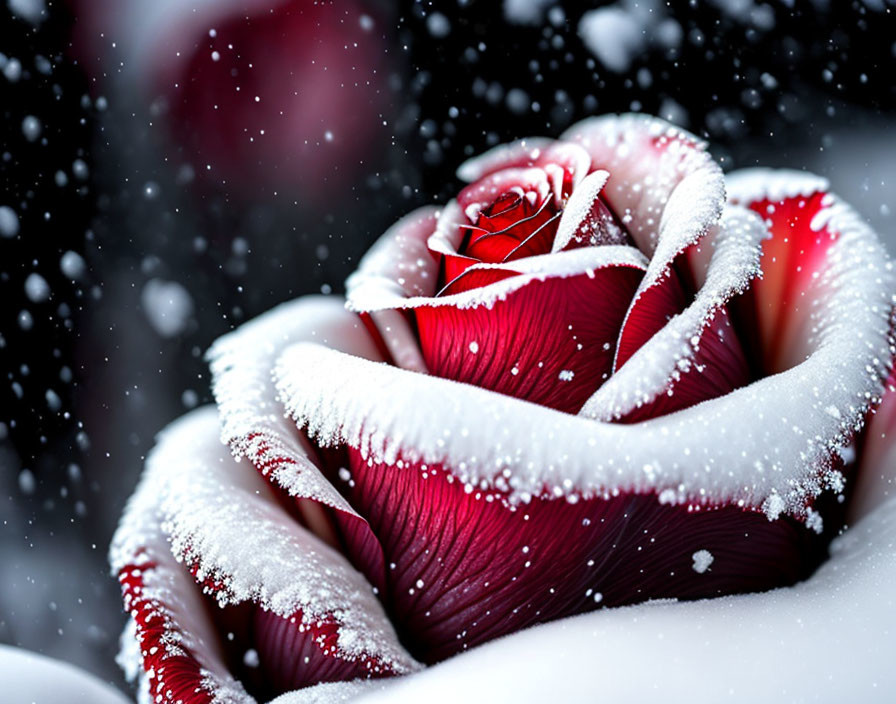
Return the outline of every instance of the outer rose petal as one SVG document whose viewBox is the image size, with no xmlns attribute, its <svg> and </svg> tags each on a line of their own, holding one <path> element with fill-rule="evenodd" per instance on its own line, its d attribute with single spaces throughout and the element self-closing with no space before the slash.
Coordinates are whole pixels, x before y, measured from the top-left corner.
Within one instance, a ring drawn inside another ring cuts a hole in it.
<svg viewBox="0 0 896 704">
<path fill-rule="evenodd" d="M 435 295 L 439 268 L 436 258 L 431 255 L 427 242 L 435 227 L 440 210 L 432 207 L 424 207 L 416 210 L 402 218 L 381 237 L 362 259 L 358 269 L 346 282 L 347 295 L 346 308 L 369 316 L 395 363 L 399 366 L 417 371 L 425 371 L 425 364 L 407 318 L 394 308 L 408 297 Z"/>
<path fill-rule="evenodd" d="M 729 174 L 728 181 L 732 201 L 750 208 L 765 219 L 770 236 L 763 244 L 762 279 L 756 281 L 742 306 L 743 319 L 750 325 L 748 337 L 753 341 L 753 354 L 762 363 L 762 372 L 768 374 L 780 372 L 804 360 L 814 324 L 812 313 L 817 297 L 824 294 L 819 275 L 831 266 L 829 250 L 839 235 L 836 229 L 828 227 L 833 197 L 826 195 L 828 184 L 824 179 L 800 172 L 782 170 L 748 169 Z"/>
<path fill-rule="evenodd" d="M 560 138 L 579 143 L 590 153 L 593 169 L 605 169 L 611 175 L 602 195 L 626 227 L 637 245 L 651 258 L 650 267 L 632 303 L 619 339 L 614 369 L 623 366 L 631 355 L 685 307 L 687 299 L 682 281 L 672 264 L 687 248 L 697 243 L 719 220 L 725 200 L 723 173 L 705 151 L 705 144 L 694 136 L 662 120 L 636 115 L 623 115 L 587 119 L 569 128 Z"/>
<path fill-rule="evenodd" d="M 288 689 L 327 680 L 405 673 L 417 666 L 398 643 L 369 586 L 343 557 L 294 522 L 269 492 L 260 476 L 235 464 L 217 440 L 217 416 L 212 408 L 193 412 L 167 429 L 148 461 L 146 474 L 112 545 L 112 563 L 125 585 L 126 599 L 131 592 L 139 603 L 159 594 L 144 620 L 137 611 L 138 635 L 156 632 L 166 622 L 152 614 L 177 614 L 181 600 L 196 600 L 198 589 L 180 581 L 175 589 L 150 592 L 142 565 L 129 556 L 144 554 L 146 540 L 160 535 L 161 525 L 171 542 L 170 553 L 189 567 L 195 578 L 220 605 L 247 604 L 258 613 L 250 647 L 258 649 L 266 684 Z M 157 677 L 170 672 L 158 686 L 177 687 L 181 698 L 196 687 L 214 697 L 220 688 L 241 691 L 225 674 L 206 687 L 200 669 L 176 652 L 177 670 L 162 659 L 157 663 L 146 659 L 160 657 L 153 648 L 144 657 L 144 669 Z M 203 666 L 214 650 L 216 637 L 205 632 L 201 643 L 185 653 Z M 194 638 L 195 623 L 188 621 L 178 638 Z M 193 605 L 196 615 L 204 613 L 199 602 Z M 245 644 L 249 632 L 236 635 Z"/>
<path fill-rule="evenodd" d="M 593 418 L 631 422 L 672 412 L 725 394 L 750 382 L 750 368 L 730 319 L 727 307 L 730 300 L 742 293 L 759 274 L 760 244 L 765 235 L 763 223 L 755 214 L 738 207 L 728 206 L 720 224 L 694 251 L 695 281 L 700 286 L 692 303 L 635 352 L 630 360 L 611 377 L 585 404 L 580 413 Z"/>
<path fill-rule="evenodd" d="M 312 363 L 315 377 L 323 372 L 307 347 L 298 346 L 286 352 L 278 365 L 278 383 L 285 401 L 319 438 L 332 426 L 352 451 L 346 490 L 377 532 L 392 567 L 388 575 L 387 604 L 407 642 L 426 660 L 438 660 L 473 645 L 532 624 L 598 607 L 662 597 L 692 598 L 748 589 L 762 589 L 803 578 L 818 559 L 821 543 L 808 528 L 791 519 L 770 520 L 762 513 L 732 504 L 701 510 L 655 493 L 609 489 L 588 494 L 570 493 L 566 499 L 547 482 L 556 481 L 577 490 L 559 465 L 541 459 L 531 445 L 545 443 L 572 463 L 580 450 L 559 427 L 578 426 L 580 446 L 593 448 L 594 458 L 625 455 L 612 445 L 612 435 L 626 435 L 624 427 L 608 426 L 591 439 L 587 436 L 596 424 L 509 399 L 503 402 L 481 389 L 459 386 L 438 410 L 439 417 L 458 421 L 431 430 L 456 455 L 472 440 L 467 458 L 449 466 L 388 448 L 394 444 L 416 454 L 414 432 L 385 411 L 389 390 L 403 387 L 416 402 L 413 415 L 426 424 L 431 394 L 443 398 L 452 384 L 348 359 L 335 353 L 322 353 L 338 363 L 345 383 L 358 384 L 361 377 L 375 384 L 345 412 L 316 397 L 307 378 L 289 371 Z M 464 472 L 475 460 L 491 463 L 489 448 L 551 469 L 531 472 L 544 481 L 538 495 L 514 499 L 524 479 L 506 467 L 493 481 L 475 480 Z M 712 572 L 694 571 L 692 556 L 703 549 L 715 556 Z M 497 409 L 502 408 L 526 432 L 507 433 Z M 339 424 L 344 417 L 369 428 L 370 436 L 356 437 L 352 428 Z M 476 431 L 490 418 L 492 444 L 481 444 Z M 507 436 L 529 438 L 520 445 L 504 442 Z M 300 412 L 292 403 L 302 404 L 308 400 L 310 413 Z"/>
<path fill-rule="evenodd" d="M 503 170 L 530 167 L 546 169 L 551 180 L 556 201 L 558 205 L 578 186 L 588 173 L 590 160 L 587 152 L 578 145 L 570 142 L 560 142 L 542 138 L 529 138 L 498 146 L 462 164 L 457 171 L 458 178 L 472 183 Z"/>
<path fill-rule="evenodd" d="M 309 296 L 277 307 L 216 341 L 207 354 L 213 378 L 213 391 L 221 414 L 221 440 L 230 446 L 236 457 L 246 456 L 266 479 L 293 498 L 304 525 L 334 546 L 343 546 L 356 565 L 378 586 L 384 579 L 384 566 L 381 548 L 366 522 L 345 500 L 319 468 L 322 463 L 314 447 L 280 414 L 269 372 L 274 362 L 285 347 L 300 341 L 315 341 L 349 353 L 376 360 L 381 359 L 373 342 L 357 316 L 345 311 L 341 299 Z"/>
</svg>

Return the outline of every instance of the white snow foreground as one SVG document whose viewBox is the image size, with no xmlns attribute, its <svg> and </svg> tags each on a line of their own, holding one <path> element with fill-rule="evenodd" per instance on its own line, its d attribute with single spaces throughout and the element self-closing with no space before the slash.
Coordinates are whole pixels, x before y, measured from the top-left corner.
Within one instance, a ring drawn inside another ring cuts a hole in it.
<svg viewBox="0 0 896 704">
<path fill-rule="evenodd" d="M 64 704 L 68 702 L 89 702 L 93 704 L 125 704 L 128 700 L 118 691 L 76 667 L 29 651 L 0 644 L 0 680 L 2 692 L 0 698 L 9 704 Z"/>
</svg>

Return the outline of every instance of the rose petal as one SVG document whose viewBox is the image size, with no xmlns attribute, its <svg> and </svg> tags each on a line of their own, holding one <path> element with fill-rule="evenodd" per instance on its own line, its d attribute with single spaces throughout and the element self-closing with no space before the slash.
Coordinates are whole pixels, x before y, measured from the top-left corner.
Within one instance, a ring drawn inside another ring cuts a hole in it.
<svg viewBox="0 0 896 704">
<path fill-rule="evenodd" d="M 570 127 L 560 138 L 583 145 L 591 158 L 591 168 L 607 170 L 611 176 L 603 194 L 611 208 L 622 220 L 638 247 L 652 258 L 661 240 L 661 230 L 668 201 L 680 183 L 689 177 L 697 182 L 690 195 L 698 201 L 690 205 L 684 199 L 679 208 L 677 232 L 690 219 L 687 214 L 693 209 L 701 211 L 701 222 L 694 214 L 692 227 L 680 235 L 682 241 L 667 247 L 661 258 L 665 261 L 698 238 L 710 223 L 702 221 L 714 214 L 717 221 L 724 203 L 724 185 L 721 171 L 706 151 L 706 144 L 693 135 L 661 119 L 643 115 L 628 115 L 588 118 Z"/>
<path fill-rule="evenodd" d="M 423 356 L 431 374 L 491 389 L 567 412 L 575 412 L 609 375 L 613 357 L 613 345 L 628 303 L 645 270 L 634 249 L 623 247 L 605 247 L 579 250 L 519 261 L 517 270 L 528 272 L 481 288 L 435 299 L 409 299 L 406 304 L 414 313 Z M 471 268 L 461 278 L 481 277 L 481 269 Z"/>
<path fill-rule="evenodd" d="M 896 626 L 896 611 L 892 607 L 892 586 L 896 580 L 896 501 L 892 499 L 856 524 L 832 545 L 831 558 L 807 581 L 785 590 L 685 603 L 652 603 L 629 608 L 606 610 L 534 628 L 490 644 L 409 677 L 392 680 L 358 700 L 366 704 L 417 704 L 449 691 L 455 701 L 655 701 L 660 691 L 663 699 L 677 702 L 750 704 L 793 700 L 821 702 L 849 701 L 886 702 L 896 685 L 890 647 Z M 850 653 L 848 660 L 832 664 L 831 653 Z"/>
<path fill-rule="evenodd" d="M 764 225 L 754 213 L 738 207 L 728 206 L 718 227 L 702 241 L 694 259 L 700 288 L 691 304 L 644 344 L 586 403 L 580 413 L 593 418 L 631 422 L 672 412 L 708 399 L 724 395 L 750 381 L 750 369 L 737 334 L 730 322 L 727 305 L 732 298 L 744 292 L 759 274 L 760 243 L 765 235 Z"/>
<path fill-rule="evenodd" d="M 779 372 L 803 361 L 808 351 L 806 341 L 812 336 L 812 315 L 815 299 L 822 293 L 819 287 L 821 272 L 830 266 L 828 253 L 839 233 L 827 227 L 825 211 L 830 212 L 831 199 L 826 195 L 827 181 L 802 172 L 749 169 L 732 173 L 728 178 L 732 201 L 750 208 L 764 218 L 770 235 L 763 244 L 762 279 L 755 282 L 749 297 L 743 306 L 745 320 L 753 323 L 750 338 L 755 341 L 753 351 L 757 359 L 762 361 L 763 372 L 769 374 Z"/>
<path fill-rule="evenodd" d="M 570 142 L 554 141 L 543 138 L 529 138 L 511 143 L 497 146 L 482 154 L 467 161 L 456 172 L 460 179 L 472 183 L 503 170 L 533 167 L 544 169 L 551 180 L 551 185 L 558 207 L 588 174 L 590 159 L 588 153 L 578 145 Z"/>
<path fill-rule="evenodd" d="M 407 297 L 435 295 L 438 282 L 439 260 L 431 255 L 427 243 L 437 225 L 441 228 L 444 220 L 458 209 L 455 202 L 439 218 L 439 210 L 431 207 L 420 208 L 401 219 L 388 230 L 362 259 L 357 270 L 346 281 L 347 298 L 346 307 L 350 310 L 370 316 L 394 362 L 400 366 L 417 371 L 425 371 L 425 366 L 413 333 L 406 318 L 394 310 Z M 450 252 L 455 250 L 445 243 Z"/>
<path fill-rule="evenodd" d="M 562 137 L 582 144 L 591 156 L 592 169 L 606 169 L 611 176 L 601 195 L 627 228 L 634 241 L 651 259 L 651 264 L 632 303 L 619 339 L 614 370 L 623 366 L 633 353 L 685 307 L 687 300 L 684 287 L 672 265 L 685 250 L 699 241 L 720 218 L 725 199 L 724 179 L 720 169 L 705 151 L 705 145 L 695 137 L 659 119 L 635 115 L 587 119 L 571 127 Z"/>
<path fill-rule="evenodd" d="M 381 549 L 366 523 L 331 484 L 319 467 L 320 459 L 307 439 L 281 416 L 270 374 L 273 362 L 288 345 L 301 341 L 316 341 L 350 353 L 372 359 L 381 359 L 373 340 L 364 330 L 358 317 L 346 311 L 338 298 L 306 297 L 282 305 L 217 340 L 207 355 L 213 379 L 212 387 L 219 409 L 222 424 L 221 437 L 237 457 L 246 456 L 266 479 L 292 497 L 305 524 L 333 545 L 343 545 L 355 563 L 376 584 L 383 582 L 384 566 Z"/>
<path fill-rule="evenodd" d="M 308 345 L 288 349 L 277 365 L 278 386 L 289 410 L 320 440 L 327 443 L 333 431 L 351 450 L 347 492 L 376 530 L 391 566 L 386 597 L 394 621 L 414 651 L 427 660 L 437 660 L 481 642 L 532 624 L 597 607 L 663 597 L 692 598 L 792 582 L 806 575 L 819 557 L 820 544 L 810 529 L 791 519 L 770 521 L 763 513 L 733 504 L 702 510 L 681 500 L 675 490 L 659 491 L 664 464 L 658 460 L 655 472 L 612 444 L 612 435 L 628 436 L 630 451 L 657 458 L 657 448 L 648 439 L 625 432 L 626 426 L 603 426 L 594 434 L 596 424 L 470 387 L 428 378 L 326 352 L 318 360 Z M 367 381 L 364 395 L 349 399 L 317 396 L 311 380 L 289 370 L 311 364 L 318 376 L 327 357 L 339 366 L 344 382 Z M 621 466 L 609 461 L 606 489 L 580 494 L 571 481 L 564 495 L 569 463 L 581 461 L 593 466 L 610 457 L 626 457 Z M 450 465 L 430 460 L 412 425 L 426 425 L 436 447 L 440 440 L 450 456 L 464 458 Z M 693 570 L 693 554 L 701 550 L 710 550 L 717 560 L 711 574 Z M 416 400 L 412 409 L 389 412 L 398 388 Z M 475 478 L 472 469 L 483 462 L 497 472 L 491 480 Z M 627 491 L 618 484 L 620 475 L 637 485 L 657 488 Z M 527 471 L 537 477 L 534 495 L 520 497 L 519 491 L 528 491 Z M 492 465 L 491 449 L 506 461 Z M 356 435 L 355 423 L 370 430 Z M 510 457 L 518 457 L 522 465 L 507 464 Z"/>
<path fill-rule="evenodd" d="M 217 439 L 218 419 L 214 409 L 205 408 L 189 414 L 166 430 L 148 460 L 141 492 L 133 503 L 166 530 L 172 555 L 185 563 L 206 592 L 214 596 L 220 606 L 249 603 L 269 616 L 257 615 L 253 646 L 258 650 L 266 682 L 282 689 L 314 684 L 318 678 L 343 679 L 405 673 L 416 668 L 416 662 L 402 649 L 370 586 L 344 557 L 292 520 L 276 500 L 260 475 L 237 465 Z M 141 545 L 145 527 L 125 517 L 118 544 Z M 114 546 L 113 555 L 132 552 Z M 193 594 L 199 590 L 181 586 L 184 593 Z M 266 628 L 281 623 L 273 633 Z"/>
<path fill-rule="evenodd" d="M 256 704 L 254 700 L 228 672 L 218 637 L 190 573 L 175 561 L 162 528 L 158 492 L 153 479 L 145 474 L 128 504 L 110 547 L 110 564 L 121 585 L 124 607 L 132 619 L 122 638 L 122 653 L 119 659 L 130 679 L 139 679 L 144 690 L 152 697 L 167 697 L 166 701 L 181 701 L 187 704 L 207 704 L 217 697 L 243 704 Z"/>
<path fill-rule="evenodd" d="M 475 225 L 483 210 L 501 196 L 509 192 L 516 193 L 520 198 L 533 198 L 533 205 L 544 203 L 549 197 L 551 185 L 544 171 L 537 168 L 511 168 L 494 173 L 462 189 L 457 197 L 457 202 L 468 224 Z"/>
</svg>

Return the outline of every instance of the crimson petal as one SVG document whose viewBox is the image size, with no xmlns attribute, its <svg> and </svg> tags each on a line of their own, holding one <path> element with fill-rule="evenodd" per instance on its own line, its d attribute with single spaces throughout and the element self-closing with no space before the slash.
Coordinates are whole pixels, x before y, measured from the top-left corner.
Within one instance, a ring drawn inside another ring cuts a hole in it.
<svg viewBox="0 0 896 704">
<path fill-rule="evenodd" d="M 751 370 L 728 312 L 728 302 L 744 292 L 759 273 L 760 243 L 765 233 L 763 224 L 755 214 L 736 206 L 727 206 L 720 225 L 694 250 L 695 281 L 700 286 L 692 303 L 641 346 L 623 366 L 584 405 L 581 414 L 595 418 L 632 422 L 673 412 L 711 398 L 720 397 L 750 382 Z"/>
<path fill-rule="evenodd" d="M 643 274 L 643 266 L 628 247 L 607 247 L 576 251 L 526 260 L 542 264 L 545 268 L 455 296 L 420 300 L 412 303 L 423 356 L 431 374 L 494 390 L 574 414 L 609 375 L 613 357 L 613 345 L 629 301 Z M 483 276 L 473 267 L 461 279 Z M 578 264 L 564 272 L 557 268 L 577 260 Z"/>
<path fill-rule="evenodd" d="M 737 459 L 714 480 L 729 488 L 711 488 L 700 466 L 706 459 L 689 458 L 691 442 L 702 448 L 699 414 L 630 426 L 596 423 L 472 387 L 366 362 L 314 346 L 300 344 L 286 351 L 276 367 L 277 385 L 291 415 L 322 444 L 338 443 L 351 448 L 346 490 L 377 532 L 391 566 L 385 600 L 400 631 L 418 656 L 431 662 L 518 628 L 603 605 L 629 603 L 657 597 L 694 598 L 788 583 L 805 576 L 820 556 L 821 539 L 801 521 L 776 514 L 773 521 L 761 510 L 763 492 L 755 493 L 756 482 L 772 480 L 784 490 L 806 467 L 789 476 L 767 476 Z M 737 458 L 736 437 L 716 451 Z M 323 387 L 316 379 L 332 379 L 337 369 L 340 377 Z M 364 394 L 344 392 L 362 383 Z"/>
<path fill-rule="evenodd" d="M 824 217 L 815 219 L 832 204 L 825 179 L 797 172 L 756 169 L 736 172 L 728 177 L 732 201 L 750 208 L 765 220 L 769 235 L 762 245 L 762 278 L 756 281 L 741 307 L 742 318 L 749 326 L 749 339 L 754 342 L 751 350 L 756 360 L 761 360 L 763 373 L 770 374 L 782 371 L 804 360 L 808 349 L 805 343 L 811 335 L 813 309 L 822 271 L 829 266 L 828 252 L 840 233 L 825 226 Z M 800 185 L 799 189 L 792 190 L 793 184 Z"/>
</svg>

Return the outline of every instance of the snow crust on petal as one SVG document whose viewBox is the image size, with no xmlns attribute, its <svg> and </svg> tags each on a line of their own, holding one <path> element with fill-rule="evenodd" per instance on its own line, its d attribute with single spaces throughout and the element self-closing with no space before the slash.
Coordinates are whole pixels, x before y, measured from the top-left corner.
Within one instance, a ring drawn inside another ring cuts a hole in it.
<svg viewBox="0 0 896 704">
<path fill-rule="evenodd" d="M 390 228 L 361 259 L 358 269 L 346 281 L 347 307 L 354 312 L 367 312 L 391 307 L 396 299 L 418 296 L 430 296 L 435 294 L 438 274 L 438 264 L 427 249 L 427 241 L 435 230 L 440 210 L 434 207 L 424 207 L 416 210 L 402 218 Z"/>
<path fill-rule="evenodd" d="M 551 250 L 554 253 L 561 251 L 573 240 L 583 223 L 590 215 L 595 201 L 599 196 L 609 177 L 609 173 L 602 170 L 597 170 L 588 175 L 573 192 L 563 210 Z"/>
<path fill-rule="evenodd" d="M 588 118 L 568 128 L 559 139 L 580 143 L 591 156 L 592 168 L 608 170 L 610 178 L 603 195 L 642 251 L 652 257 L 659 243 L 661 226 L 668 201 L 672 193 L 685 178 L 700 173 L 698 188 L 689 189 L 690 194 L 702 200 L 711 198 L 717 201 L 717 219 L 724 201 L 724 186 L 721 171 L 706 151 L 705 143 L 693 135 L 659 118 L 637 114 L 627 114 Z M 691 226 L 687 226 L 688 208 L 680 208 L 674 230 L 690 230 L 695 238 L 706 224 L 696 214 Z M 667 260 L 668 252 L 660 258 Z"/>
<path fill-rule="evenodd" d="M 808 580 L 792 587 L 761 593 L 682 603 L 666 601 L 603 610 L 540 626 L 492 642 L 407 678 L 388 681 L 356 701 L 366 704 L 418 702 L 441 698 L 452 701 L 652 701 L 660 691 L 665 700 L 713 704 L 722 701 L 738 704 L 793 700 L 819 702 L 840 701 L 889 702 L 896 687 L 896 671 L 892 668 L 891 646 L 896 623 L 892 586 L 896 579 L 896 499 L 891 498 L 831 543 L 831 558 Z M 834 653 L 850 653 L 847 661 L 832 662 Z"/>
<path fill-rule="evenodd" d="M 609 245 L 600 247 L 586 247 L 558 253 L 533 256 L 506 263 L 476 263 L 466 271 L 489 270 L 512 270 L 520 275 L 498 281 L 489 285 L 449 295 L 434 297 L 392 297 L 388 306 L 400 310 L 408 310 L 424 306 L 436 307 L 447 306 L 462 308 L 491 307 L 498 301 L 506 299 L 508 295 L 535 281 L 541 281 L 554 277 L 565 278 L 608 267 L 623 266 L 645 270 L 647 265 L 645 257 L 635 248 L 623 245 Z"/>
<path fill-rule="evenodd" d="M 543 170 L 550 180 L 556 203 L 561 205 L 565 195 L 576 188 L 589 172 L 590 160 L 588 153 L 580 146 L 571 142 L 555 141 L 543 138 L 528 138 L 493 148 L 480 155 L 465 162 L 457 169 L 457 174 L 460 179 L 472 183 L 503 170 L 533 166 Z"/>
<path fill-rule="evenodd" d="M 231 704 L 256 704 L 254 700 L 228 672 L 213 625 L 209 621 L 201 596 L 189 572 L 172 555 L 159 510 L 159 489 L 156 477 L 145 472 L 127 506 L 112 541 L 109 558 L 112 572 L 121 582 L 125 609 L 132 617 L 122 636 L 122 649 L 117 660 L 130 680 L 137 680 L 141 690 L 154 700 L 173 701 L 182 697 L 186 704 L 216 702 Z M 214 419 L 214 412 L 206 409 L 197 412 L 197 418 Z"/>
<path fill-rule="evenodd" d="M 759 262 L 761 241 L 766 235 L 764 224 L 757 215 L 740 207 L 728 206 L 717 229 L 700 244 L 702 249 L 711 251 L 704 282 L 692 302 L 684 311 L 673 318 L 656 334 L 634 353 L 630 359 L 595 392 L 582 408 L 580 415 L 608 421 L 618 419 L 653 401 L 662 393 L 672 394 L 684 375 L 701 373 L 694 360 L 698 353 L 704 332 L 717 314 L 731 298 L 743 292 L 760 273 Z"/>
<path fill-rule="evenodd" d="M 286 346 L 303 340 L 316 341 L 350 353 L 374 359 L 380 359 L 375 345 L 358 317 L 346 311 L 339 297 L 305 297 L 277 307 L 217 340 L 206 354 L 212 374 L 212 388 L 220 413 L 222 442 L 229 445 L 236 458 L 247 457 L 267 479 L 287 492 L 292 498 L 309 500 L 301 508 L 309 525 L 321 524 L 320 516 L 314 516 L 313 504 L 318 502 L 358 521 L 363 521 L 321 472 L 315 462 L 315 450 L 303 435 L 296 433 L 294 426 L 283 418 L 270 375 L 273 362 Z"/>
<path fill-rule="evenodd" d="M 150 511 L 160 513 L 173 555 L 188 566 L 196 578 L 221 606 L 252 602 L 271 612 L 312 629 L 326 623 L 337 627 L 334 656 L 348 662 L 371 662 L 386 671 L 397 674 L 413 671 L 418 665 L 401 646 L 368 581 L 348 563 L 347 559 L 297 523 L 281 506 L 257 472 L 247 471 L 232 459 L 217 439 L 217 414 L 211 407 L 189 414 L 165 430 L 148 459 L 143 481 L 149 494 L 135 503 L 148 503 Z"/>
</svg>

